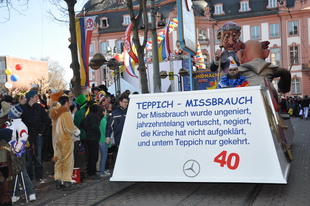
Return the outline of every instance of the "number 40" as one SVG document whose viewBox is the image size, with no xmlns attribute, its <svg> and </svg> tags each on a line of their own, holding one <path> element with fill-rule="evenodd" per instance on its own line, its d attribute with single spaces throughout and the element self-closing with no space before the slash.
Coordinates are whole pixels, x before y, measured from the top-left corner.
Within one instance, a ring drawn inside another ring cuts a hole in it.
<svg viewBox="0 0 310 206">
<path fill-rule="evenodd" d="M 221 167 L 224 167 L 226 164 L 229 169 L 234 170 L 239 166 L 240 158 L 238 154 L 236 153 L 230 153 L 227 158 L 227 151 L 224 150 L 214 158 L 214 162 L 215 162 L 219 163 Z M 234 157 L 234 161 L 233 163 L 233 159 Z"/>
</svg>

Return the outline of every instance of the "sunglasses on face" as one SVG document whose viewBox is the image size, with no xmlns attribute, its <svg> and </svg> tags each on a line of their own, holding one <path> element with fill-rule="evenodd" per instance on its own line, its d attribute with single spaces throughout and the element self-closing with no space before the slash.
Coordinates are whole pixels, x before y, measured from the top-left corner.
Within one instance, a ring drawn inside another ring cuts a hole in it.
<svg viewBox="0 0 310 206">
<path fill-rule="evenodd" d="M 229 71 L 237 71 L 239 69 L 229 69 Z"/>
</svg>

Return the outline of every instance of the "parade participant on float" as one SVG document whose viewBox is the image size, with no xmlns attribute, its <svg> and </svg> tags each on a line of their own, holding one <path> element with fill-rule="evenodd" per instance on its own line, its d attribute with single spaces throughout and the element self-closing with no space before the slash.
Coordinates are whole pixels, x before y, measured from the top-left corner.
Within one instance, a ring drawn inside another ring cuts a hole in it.
<svg viewBox="0 0 310 206">
<path fill-rule="evenodd" d="M 226 22 L 222 27 L 218 32 L 218 33 L 217 37 L 220 42 L 220 47 L 222 48 L 223 46 L 224 50 L 223 52 L 221 48 L 217 50 L 216 49 L 214 61 L 213 59 L 210 66 L 210 71 L 217 71 L 219 67 L 220 67 L 223 72 L 224 73 L 228 73 L 228 69 L 230 64 L 230 60 L 228 58 L 230 55 L 235 60 L 238 66 L 239 66 L 239 61 L 237 56 L 235 52 L 234 46 L 238 43 L 239 40 L 241 27 L 236 24 L 237 23 L 231 22 Z"/>
<path fill-rule="evenodd" d="M 278 84 L 278 90 L 282 93 L 286 93 L 290 91 L 291 81 L 291 75 L 288 70 L 277 65 L 274 65 L 264 60 L 268 57 L 270 51 L 268 50 L 266 46 L 262 45 L 259 41 L 255 40 L 249 40 L 244 44 L 243 48 L 237 52 L 241 65 L 239 66 L 239 70 L 240 74 L 246 77 L 249 82 L 250 86 L 257 85 L 265 85 L 264 81 L 267 79 L 270 83 L 275 78 L 280 77 Z M 264 46 L 264 48 L 261 47 Z"/>
<path fill-rule="evenodd" d="M 249 85 L 249 84 L 246 78 L 239 73 L 238 68 L 236 63 L 232 57 L 228 57 L 229 60 L 230 58 L 230 64 L 227 75 L 223 76 L 218 84 L 217 88 L 221 88 L 238 87 L 244 87 Z"/>
</svg>

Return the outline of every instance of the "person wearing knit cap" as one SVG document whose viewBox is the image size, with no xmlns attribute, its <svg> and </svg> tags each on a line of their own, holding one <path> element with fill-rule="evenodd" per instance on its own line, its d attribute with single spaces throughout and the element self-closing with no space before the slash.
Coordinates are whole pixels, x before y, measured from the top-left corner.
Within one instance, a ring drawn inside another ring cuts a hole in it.
<svg viewBox="0 0 310 206">
<path fill-rule="evenodd" d="M 222 77 L 219 83 L 218 84 L 217 88 L 221 88 L 238 87 L 242 87 L 249 86 L 249 84 L 246 78 L 243 76 L 239 74 L 238 69 L 237 63 L 235 61 L 232 57 L 228 57 L 229 61 L 230 61 L 230 65 L 228 69 L 228 74 Z"/>
<path fill-rule="evenodd" d="M 42 153 L 44 137 L 46 133 L 48 124 L 48 117 L 47 113 L 42 105 L 38 103 L 39 97 L 36 91 L 32 90 L 26 93 L 27 103 L 19 106 L 23 109 L 22 117 L 21 115 L 22 120 L 28 128 L 28 133 L 29 135 L 28 140 L 31 146 L 26 150 L 27 156 L 27 169 L 30 180 L 34 177 L 37 182 L 44 183 L 43 176 Z M 33 160 L 35 165 L 35 177 L 33 171 Z"/>
<path fill-rule="evenodd" d="M 36 94 L 37 96 L 37 91 L 33 90 L 30 90 L 30 91 L 26 93 L 26 97 L 27 101 L 31 100 L 29 99 L 35 96 Z"/>
<path fill-rule="evenodd" d="M 21 116 L 23 112 L 22 108 L 18 105 L 13 105 L 15 106 L 12 106 L 8 114 L 8 116 L 10 120 L 8 124 L 8 128 L 12 130 L 12 137 L 10 142 L 9 142 L 12 147 L 13 152 L 16 156 L 21 158 L 23 163 L 22 169 L 22 173 L 25 184 L 26 190 L 26 192 L 28 196 L 30 201 L 35 201 L 36 197 L 34 187 L 29 177 L 27 172 L 26 161 L 26 143 L 28 139 L 28 129 L 26 125 L 22 122 L 21 117 Z M 12 197 L 12 201 L 13 203 L 19 200 L 20 199 L 19 194 L 19 190 L 15 190 L 15 192 Z M 17 186 L 20 180 L 18 178 L 17 182 Z"/>
</svg>

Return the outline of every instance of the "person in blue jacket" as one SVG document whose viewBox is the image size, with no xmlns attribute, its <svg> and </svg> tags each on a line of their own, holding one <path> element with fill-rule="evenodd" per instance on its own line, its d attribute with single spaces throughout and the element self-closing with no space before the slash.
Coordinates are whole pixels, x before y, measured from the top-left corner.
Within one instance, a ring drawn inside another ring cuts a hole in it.
<svg viewBox="0 0 310 206">
<path fill-rule="evenodd" d="M 114 139 L 114 142 L 117 147 L 117 149 L 120 143 L 123 129 L 127 112 L 128 105 L 129 101 L 129 98 L 127 94 L 123 94 L 119 97 L 118 102 L 118 107 L 117 107 L 112 111 L 111 115 L 108 119 L 108 122 L 106 132 L 106 143 L 109 144 L 111 143 L 112 139 Z M 113 132 L 113 137 L 112 135 Z"/>
</svg>

